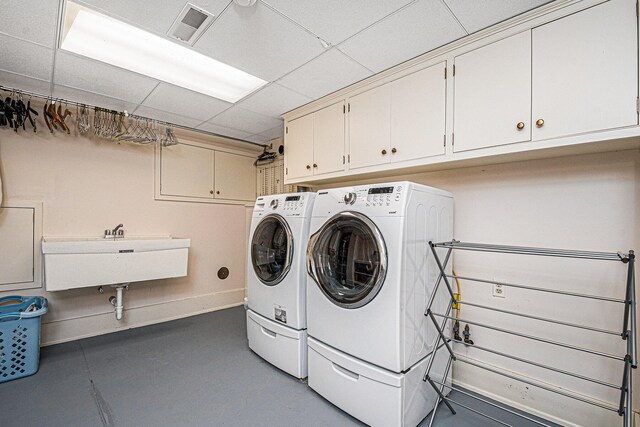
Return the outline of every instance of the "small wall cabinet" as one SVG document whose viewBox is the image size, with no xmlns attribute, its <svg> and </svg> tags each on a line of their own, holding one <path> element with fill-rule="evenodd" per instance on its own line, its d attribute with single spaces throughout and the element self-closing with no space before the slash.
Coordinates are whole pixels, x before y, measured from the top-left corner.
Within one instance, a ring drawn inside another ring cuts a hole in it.
<svg viewBox="0 0 640 427">
<path fill-rule="evenodd" d="M 42 258 L 40 249 L 42 236 L 42 203 L 35 202 L 5 201 L 0 209 L 0 292 L 14 290 L 37 288 L 42 287 Z"/>
<path fill-rule="evenodd" d="M 442 164 L 449 168 L 454 161 L 472 164 L 491 163 L 496 156 L 513 160 L 552 157 L 554 151 L 563 154 L 588 152 L 587 143 L 600 143 L 599 151 L 636 148 L 640 137 L 638 84 L 638 19 L 635 0 L 576 0 L 565 2 L 552 2 L 533 11 L 472 35 L 385 71 L 286 114 L 285 161 L 289 166 L 284 182 L 290 184 L 358 176 L 380 176 Z M 316 159 L 325 154 L 335 161 L 332 167 L 322 169 Z M 336 106 L 335 116 L 319 121 L 327 105 Z M 340 107 L 346 105 L 342 117 Z"/>
<path fill-rule="evenodd" d="M 177 200 L 216 203 L 243 203 L 255 201 L 256 196 L 256 167 L 254 166 L 255 156 L 247 153 L 229 151 L 202 143 L 184 140 L 175 146 L 157 148 L 156 159 L 156 200 Z"/>
<path fill-rule="evenodd" d="M 285 131 L 285 179 L 292 179 L 310 177 L 344 170 L 345 161 L 344 154 L 345 131 L 344 126 L 345 106 L 344 102 L 338 102 L 314 112 L 288 122 Z"/>
</svg>

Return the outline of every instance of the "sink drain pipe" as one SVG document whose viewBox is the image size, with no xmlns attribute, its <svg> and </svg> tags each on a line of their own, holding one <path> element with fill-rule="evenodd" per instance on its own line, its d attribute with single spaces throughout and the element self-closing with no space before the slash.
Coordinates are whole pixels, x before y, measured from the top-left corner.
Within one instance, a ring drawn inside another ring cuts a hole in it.
<svg viewBox="0 0 640 427">
<path fill-rule="evenodd" d="M 115 307 L 116 320 L 121 320 L 123 315 L 124 306 L 123 299 L 123 291 L 128 288 L 128 283 L 124 284 L 114 285 L 111 286 L 116 289 L 116 295 L 109 298 L 110 303 Z"/>
</svg>

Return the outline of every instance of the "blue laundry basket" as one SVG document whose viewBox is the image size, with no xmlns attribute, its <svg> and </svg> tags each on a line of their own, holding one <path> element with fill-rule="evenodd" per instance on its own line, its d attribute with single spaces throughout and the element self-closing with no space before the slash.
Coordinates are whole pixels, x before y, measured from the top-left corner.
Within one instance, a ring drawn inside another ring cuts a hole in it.
<svg viewBox="0 0 640 427">
<path fill-rule="evenodd" d="M 35 374 L 38 370 L 39 364 L 39 353 L 41 318 L 47 311 L 48 299 L 41 297 L 8 296 L 0 299 L 0 383 Z"/>
</svg>

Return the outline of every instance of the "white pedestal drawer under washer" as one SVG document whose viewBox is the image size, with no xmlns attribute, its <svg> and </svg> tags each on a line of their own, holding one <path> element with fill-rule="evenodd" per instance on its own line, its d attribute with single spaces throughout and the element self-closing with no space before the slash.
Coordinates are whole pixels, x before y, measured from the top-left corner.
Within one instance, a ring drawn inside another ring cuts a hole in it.
<svg viewBox="0 0 640 427">
<path fill-rule="evenodd" d="M 299 378 L 305 378 L 307 374 L 306 339 L 306 281 L 305 260 L 311 211 L 316 193 L 293 193 L 259 197 L 256 201 L 252 217 L 249 239 L 247 270 L 247 298 L 248 302 L 247 323 L 247 330 L 250 348 L 259 355 L 279 368 Z"/>
</svg>

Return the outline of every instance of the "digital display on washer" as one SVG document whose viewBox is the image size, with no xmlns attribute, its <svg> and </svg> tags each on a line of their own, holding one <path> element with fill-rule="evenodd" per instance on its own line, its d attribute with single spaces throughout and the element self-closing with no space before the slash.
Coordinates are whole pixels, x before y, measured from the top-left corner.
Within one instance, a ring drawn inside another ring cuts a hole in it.
<svg viewBox="0 0 640 427">
<path fill-rule="evenodd" d="M 377 188 L 370 188 L 368 192 L 368 194 L 384 194 L 393 193 L 393 187 L 379 187 Z"/>
<path fill-rule="evenodd" d="M 300 200 L 300 196 L 287 196 L 285 200 L 286 201 L 298 201 Z"/>
</svg>

